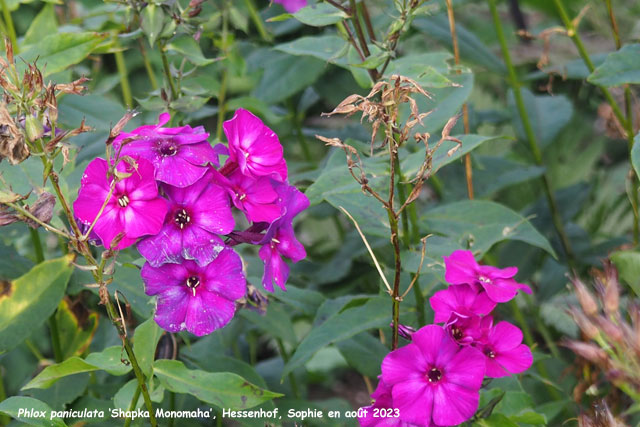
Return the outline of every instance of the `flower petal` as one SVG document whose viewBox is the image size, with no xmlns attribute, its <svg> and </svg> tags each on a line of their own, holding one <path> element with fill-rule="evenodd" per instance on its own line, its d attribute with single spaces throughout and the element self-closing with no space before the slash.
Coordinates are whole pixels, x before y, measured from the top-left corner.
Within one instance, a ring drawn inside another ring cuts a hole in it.
<svg viewBox="0 0 640 427">
<path fill-rule="evenodd" d="M 185 321 L 190 295 L 187 291 L 187 287 L 173 287 L 159 294 L 157 298 L 157 306 L 156 313 L 154 317 L 156 323 L 164 329 L 170 332 L 180 332 L 186 328 Z"/>
<path fill-rule="evenodd" d="M 187 330 L 195 335 L 200 336 L 206 335 L 226 325 L 232 318 L 235 312 L 235 303 L 228 300 L 206 290 L 203 288 L 197 290 L 196 297 L 190 296 L 185 321 Z"/>
<path fill-rule="evenodd" d="M 435 387 L 433 401 L 433 414 L 432 416 L 434 423 L 440 426 L 455 426 L 471 418 L 477 410 L 479 401 L 479 389 L 471 389 L 452 383 L 443 383 Z"/>
<path fill-rule="evenodd" d="M 445 268 L 445 280 L 451 284 L 471 284 L 475 282 L 477 278 L 476 270 L 478 265 L 471 251 L 461 250 L 456 250 L 449 256 L 444 256 Z"/>
</svg>

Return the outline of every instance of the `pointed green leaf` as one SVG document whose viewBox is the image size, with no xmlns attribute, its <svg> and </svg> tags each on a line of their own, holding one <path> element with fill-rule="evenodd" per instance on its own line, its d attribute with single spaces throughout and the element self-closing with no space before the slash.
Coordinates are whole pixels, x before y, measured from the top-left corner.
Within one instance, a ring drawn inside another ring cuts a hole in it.
<svg viewBox="0 0 640 427">
<path fill-rule="evenodd" d="M 587 80 L 596 85 L 610 87 L 619 86 L 625 84 L 640 84 L 640 44 L 630 44 L 624 46 L 618 51 L 610 53 L 602 64 L 596 68 Z"/>
<path fill-rule="evenodd" d="M 317 3 L 304 7 L 292 15 L 299 21 L 307 25 L 319 27 L 335 24 L 349 17 L 346 13 L 327 3 Z"/>
<path fill-rule="evenodd" d="M 220 408 L 241 409 L 250 408 L 282 395 L 258 387 L 250 383 L 240 376 L 232 373 L 212 373 L 199 370 L 191 370 L 185 367 L 182 362 L 175 360 L 157 360 L 153 365 L 154 374 L 167 389 L 173 392 L 190 394 L 202 401 L 216 406 Z"/>
<path fill-rule="evenodd" d="M 26 33 L 23 41 L 24 45 L 34 44 L 39 42 L 48 36 L 57 32 L 58 26 L 53 4 L 45 4 L 38 14 L 33 20 Z"/>
<path fill-rule="evenodd" d="M 157 324 L 153 318 L 149 318 L 143 323 L 136 327 L 133 338 L 133 349 L 140 367 L 145 376 L 150 376 L 151 372 L 157 345 L 163 333 L 163 331 Z"/>
<path fill-rule="evenodd" d="M 45 403 L 39 400 L 33 398 L 21 396 L 12 396 L 0 403 L 0 412 L 10 416 L 28 425 L 46 427 L 67 427 L 63 420 L 57 417 L 51 418 L 52 409 Z M 25 414 L 20 414 L 20 409 L 30 411 L 37 411 L 44 412 L 45 418 L 25 416 Z"/>
<path fill-rule="evenodd" d="M 60 363 L 48 366 L 21 389 L 24 390 L 35 388 L 48 388 L 61 378 L 79 373 L 103 370 L 113 375 L 123 375 L 129 372 L 131 368 L 129 364 L 121 361 L 127 357 L 121 346 L 113 346 L 105 349 L 104 351 L 90 354 L 84 359 L 77 357 L 72 357 Z"/>
<path fill-rule="evenodd" d="M 57 307 L 64 294 L 65 288 L 73 270 L 70 257 L 64 257 L 47 261 L 37 265 L 24 275 L 13 281 L 0 280 L 0 354 L 6 352 L 19 344 L 30 335 L 32 331 L 44 323 Z"/>
<path fill-rule="evenodd" d="M 63 360 L 75 355 L 80 355 L 88 348 L 98 326 L 98 314 L 94 312 L 82 317 L 72 310 L 67 300 L 63 299 L 60 303 L 54 317 L 58 326 L 58 331 L 60 339 L 60 345 L 63 352 Z"/>
</svg>

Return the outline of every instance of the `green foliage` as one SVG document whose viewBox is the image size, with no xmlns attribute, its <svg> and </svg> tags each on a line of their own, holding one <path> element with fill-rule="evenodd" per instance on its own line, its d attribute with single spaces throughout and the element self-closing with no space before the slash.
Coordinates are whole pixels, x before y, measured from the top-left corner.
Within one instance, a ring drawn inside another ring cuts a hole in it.
<svg viewBox="0 0 640 427">
<path fill-rule="evenodd" d="M 630 44 L 624 46 L 618 51 L 609 54 L 604 61 L 602 65 L 598 66 L 588 78 L 588 81 L 597 85 L 610 87 L 619 86 L 625 84 L 636 84 L 640 83 L 640 65 L 637 58 L 640 54 L 640 44 Z"/>
</svg>

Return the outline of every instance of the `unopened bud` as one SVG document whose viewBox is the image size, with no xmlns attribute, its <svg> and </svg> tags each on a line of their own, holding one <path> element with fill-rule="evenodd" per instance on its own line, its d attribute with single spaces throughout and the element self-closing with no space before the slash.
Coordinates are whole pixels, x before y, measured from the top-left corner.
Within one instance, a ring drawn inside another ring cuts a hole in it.
<svg viewBox="0 0 640 427">
<path fill-rule="evenodd" d="M 592 294 L 588 291 L 586 287 L 578 278 L 571 279 L 575 289 L 576 296 L 584 312 L 588 316 L 595 316 L 598 312 L 598 307 L 597 303 Z"/>
<path fill-rule="evenodd" d="M 398 335 L 403 338 L 410 341 L 412 340 L 412 336 L 416 331 L 416 329 L 410 326 L 406 325 L 399 324 L 398 327 Z M 391 328 L 395 327 L 393 321 L 390 325 Z"/>
<path fill-rule="evenodd" d="M 603 295 L 603 303 L 605 312 L 609 314 L 617 312 L 619 307 L 620 288 L 619 285 L 617 270 L 609 262 L 605 264 L 605 279 Z"/>
<path fill-rule="evenodd" d="M 35 141 L 41 138 L 44 133 L 44 129 L 42 124 L 37 118 L 30 114 L 28 114 L 25 119 L 25 127 L 26 135 L 30 141 Z"/>
<path fill-rule="evenodd" d="M 597 323 L 602 330 L 607 340 L 611 342 L 619 343 L 623 341 L 623 333 L 620 327 L 616 325 L 611 321 L 601 316 L 597 317 Z"/>
<path fill-rule="evenodd" d="M 586 338 L 590 340 L 593 339 L 599 335 L 599 330 L 581 311 L 574 307 L 571 307 L 570 313 L 578 326 Z"/>
<path fill-rule="evenodd" d="M 570 349 L 577 355 L 597 365 L 602 366 L 608 364 L 608 357 L 605 351 L 596 345 L 577 341 L 566 341 L 563 345 Z"/>
<path fill-rule="evenodd" d="M 246 303 L 245 307 L 249 309 L 257 312 L 262 315 L 265 315 L 269 302 L 268 297 L 261 293 L 254 285 L 248 284 L 247 288 Z"/>
</svg>

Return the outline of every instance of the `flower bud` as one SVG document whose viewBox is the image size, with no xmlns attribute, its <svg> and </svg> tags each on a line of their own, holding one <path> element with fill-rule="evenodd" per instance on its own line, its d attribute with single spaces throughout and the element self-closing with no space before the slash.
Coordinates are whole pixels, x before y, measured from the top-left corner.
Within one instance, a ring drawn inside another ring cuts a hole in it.
<svg viewBox="0 0 640 427">
<path fill-rule="evenodd" d="M 398 327 L 398 335 L 403 338 L 410 341 L 412 340 L 412 336 L 416 331 L 416 329 L 410 326 L 406 325 L 399 324 Z M 390 325 L 391 328 L 393 328 L 394 324 L 393 325 L 393 321 Z"/>
<path fill-rule="evenodd" d="M 599 366 L 606 366 L 608 363 L 608 356 L 605 351 L 596 345 L 577 341 L 568 341 L 563 344 L 577 355 Z"/>
<path fill-rule="evenodd" d="M 581 311 L 574 307 L 570 308 L 570 313 L 578 326 L 586 338 L 590 340 L 593 339 L 599 335 L 600 331 Z"/>
<path fill-rule="evenodd" d="M 619 307 L 620 288 L 619 285 L 617 270 L 609 262 L 605 264 L 605 274 L 606 280 L 604 284 L 603 299 L 604 311 L 609 314 L 617 312 Z"/>
<path fill-rule="evenodd" d="M 597 319 L 598 326 L 602 329 L 606 339 L 610 342 L 621 343 L 623 340 L 623 333 L 620 327 L 609 320 L 601 316 L 600 315 Z"/>
<path fill-rule="evenodd" d="M 597 303 L 592 294 L 588 291 L 586 287 L 578 278 L 573 278 L 572 282 L 575 288 L 576 296 L 584 312 L 588 316 L 592 316 L 598 313 L 598 307 Z"/>
</svg>

